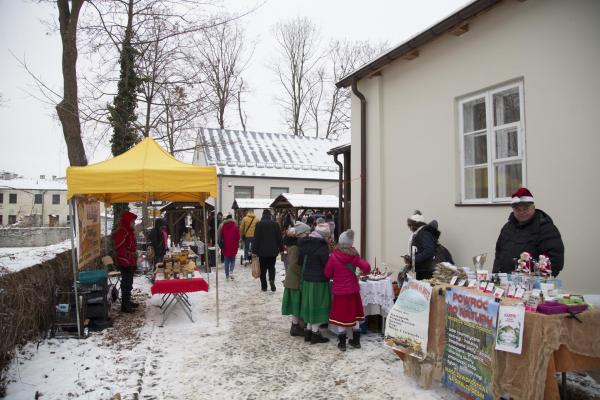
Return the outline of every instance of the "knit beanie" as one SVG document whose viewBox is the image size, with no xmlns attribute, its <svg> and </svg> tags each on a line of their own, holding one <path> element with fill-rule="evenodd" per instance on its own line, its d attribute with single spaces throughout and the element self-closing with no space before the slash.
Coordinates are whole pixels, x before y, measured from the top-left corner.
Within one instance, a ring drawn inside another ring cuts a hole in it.
<svg viewBox="0 0 600 400">
<path fill-rule="evenodd" d="M 419 223 L 424 223 L 426 222 L 424 217 L 419 210 L 415 210 L 415 212 L 407 219 L 410 221 L 411 221 Z"/>
<path fill-rule="evenodd" d="M 309 232 L 310 232 L 310 228 L 307 224 L 297 221 L 294 226 L 296 236 L 299 236 L 304 233 Z"/>
<path fill-rule="evenodd" d="M 339 237 L 338 243 L 340 246 L 351 247 L 353 246 L 354 240 L 354 231 L 351 229 L 344 231 Z"/>
<path fill-rule="evenodd" d="M 321 223 L 316 225 L 315 231 L 325 239 L 329 238 L 331 235 L 331 233 L 330 228 L 328 223 Z"/>
</svg>

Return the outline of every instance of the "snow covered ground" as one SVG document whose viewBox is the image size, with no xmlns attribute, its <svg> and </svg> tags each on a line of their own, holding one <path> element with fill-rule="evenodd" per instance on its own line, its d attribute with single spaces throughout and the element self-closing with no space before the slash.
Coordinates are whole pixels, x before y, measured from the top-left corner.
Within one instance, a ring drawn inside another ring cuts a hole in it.
<svg viewBox="0 0 600 400">
<path fill-rule="evenodd" d="M 301 398 L 324 399 L 452 399 L 452 395 L 441 388 L 425 392 L 403 375 L 402 362 L 383 345 L 380 334 L 371 333 L 362 337 L 363 348 L 339 352 L 333 334 L 331 343 L 311 345 L 289 334 L 290 320 L 279 314 L 283 290 L 279 273 L 276 292 L 261 292 L 259 280 L 252 279 L 249 267 L 236 266 L 235 281 L 225 281 L 222 269 L 219 282 L 220 322 L 217 328 L 215 305 L 215 273 L 210 276 L 211 291 L 192 294 L 194 323 L 190 322 L 178 305 L 164 327 L 160 327 L 160 296 L 148 297 L 150 283 L 143 277 L 136 278 L 134 295 L 138 300 L 146 298 L 146 306 L 133 315 L 116 314 L 114 327 L 99 333 L 92 333 L 88 339 L 52 339 L 27 345 L 13 362 L 8 373 L 7 399 L 34 399 L 37 392 L 41 399 L 109 399 L 117 392 L 125 399 L 292 399 Z M 278 272 L 283 267 L 278 263 Z"/>
<path fill-rule="evenodd" d="M 71 249 L 71 240 L 69 239 L 60 243 L 43 247 L 20 247 L 14 248 L 0 247 L 0 275 L 11 272 L 16 272 L 20 270 L 43 262 L 52 259 L 58 254 L 70 249 Z"/>
</svg>

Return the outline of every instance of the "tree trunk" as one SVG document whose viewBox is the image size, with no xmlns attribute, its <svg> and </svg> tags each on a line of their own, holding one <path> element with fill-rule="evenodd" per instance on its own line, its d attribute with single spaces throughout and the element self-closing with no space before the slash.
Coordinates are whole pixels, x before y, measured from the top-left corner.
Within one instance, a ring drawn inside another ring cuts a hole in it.
<svg viewBox="0 0 600 400">
<path fill-rule="evenodd" d="M 78 54 L 76 44 L 78 16 L 82 6 L 85 0 L 72 0 L 72 6 L 69 10 L 69 0 L 58 0 L 57 5 L 59 13 L 59 21 L 63 52 L 62 59 L 63 89 L 64 93 L 62 101 L 56 107 L 57 113 L 60 119 L 67 148 L 70 165 L 75 166 L 83 166 L 87 165 L 87 160 L 81 136 L 81 130 L 78 105 L 78 92 L 76 66 Z"/>
</svg>

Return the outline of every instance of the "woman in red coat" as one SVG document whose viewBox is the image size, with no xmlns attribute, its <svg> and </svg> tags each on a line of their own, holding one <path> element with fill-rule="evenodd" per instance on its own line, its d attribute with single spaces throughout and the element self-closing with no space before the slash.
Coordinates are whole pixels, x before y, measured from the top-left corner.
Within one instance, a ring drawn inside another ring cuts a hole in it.
<svg viewBox="0 0 600 400">
<path fill-rule="evenodd" d="M 225 220 L 219 229 L 218 236 L 222 254 L 224 257 L 224 266 L 226 278 L 233 280 L 233 272 L 235 264 L 235 261 L 239 245 L 240 237 L 239 229 L 231 215 L 227 215 Z"/>
<path fill-rule="evenodd" d="M 133 276 L 137 266 L 137 244 L 134 229 L 136 217 L 138 216 L 128 211 L 121 215 L 121 222 L 119 227 L 114 233 L 114 244 L 117 257 L 117 265 L 121 273 L 121 311 L 129 313 L 134 311 L 139 305 L 131 301 L 131 293 L 133 281 Z"/>
<path fill-rule="evenodd" d="M 354 236 L 354 230 L 347 230 L 340 235 L 336 248 L 329 258 L 324 271 L 325 276 L 333 279 L 333 298 L 330 311 L 329 323 L 338 326 L 339 331 L 338 340 L 338 348 L 342 351 L 346 351 L 346 343 L 347 333 L 353 336 L 348 342 L 353 348 L 361 348 L 359 322 L 364 320 L 364 311 L 360 294 L 360 288 L 356 272 L 356 267 L 366 274 L 370 272 L 370 264 L 361 258 L 353 246 Z"/>
</svg>

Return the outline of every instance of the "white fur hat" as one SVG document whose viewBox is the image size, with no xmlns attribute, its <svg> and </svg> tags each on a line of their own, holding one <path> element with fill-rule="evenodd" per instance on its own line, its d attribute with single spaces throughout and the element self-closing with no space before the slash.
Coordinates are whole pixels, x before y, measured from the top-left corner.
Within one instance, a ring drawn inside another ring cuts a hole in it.
<svg viewBox="0 0 600 400">
<path fill-rule="evenodd" d="M 426 222 L 425 218 L 421 213 L 419 210 L 415 210 L 415 211 L 408 219 L 408 220 L 420 223 L 424 223 Z"/>
<path fill-rule="evenodd" d="M 330 237 L 331 235 L 331 231 L 328 223 L 321 223 L 316 225 L 315 231 L 319 234 L 325 239 Z"/>
</svg>

